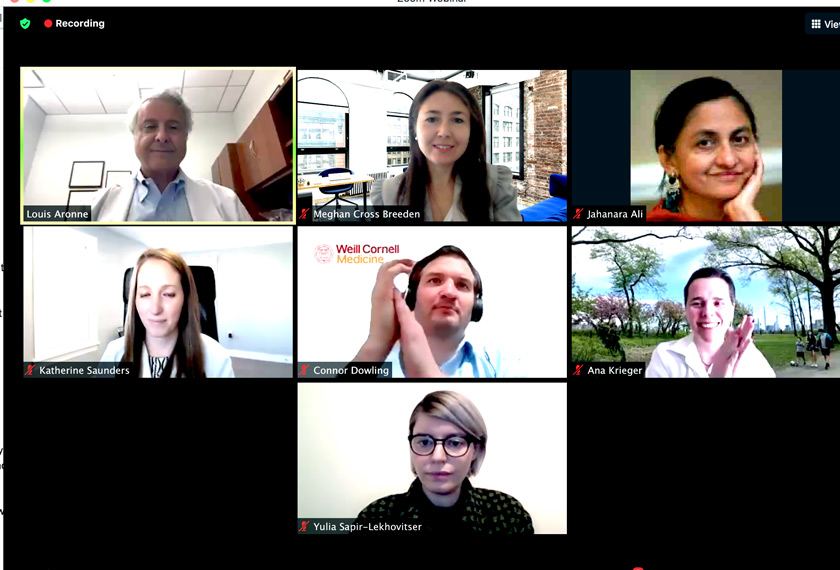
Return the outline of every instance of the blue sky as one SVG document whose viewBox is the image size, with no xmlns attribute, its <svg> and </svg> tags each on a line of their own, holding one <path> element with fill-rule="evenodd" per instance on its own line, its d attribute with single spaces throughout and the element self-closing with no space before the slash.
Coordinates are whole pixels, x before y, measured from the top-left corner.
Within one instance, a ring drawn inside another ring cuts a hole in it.
<svg viewBox="0 0 840 570">
<path fill-rule="evenodd" d="M 720 228 L 708 227 L 696 227 L 691 229 L 695 239 L 675 238 L 664 240 L 648 237 L 632 242 L 657 250 L 665 261 L 660 277 L 665 287 L 664 297 L 646 289 L 637 289 L 637 298 L 645 302 L 655 302 L 661 298 L 682 302 L 685 283 L 693 272 L 705 265 L 703 261 L 710 244 L 701 235 Z M 767 323 L 774 324 L 777 317 L 782 328 L 790 322 L 787 309 L 777 304 L 781 299 L 770 294 L 767 281 L 762 272 L 745 281 L 748 272 L 735 269 L 729 271 L 735 281 L 737 301 L 753 307 L 754 315 L 764 327 L 766 314 Z M 575 275 L 577 285 L 597 295 L 610 293 L 611 285 L 606 261 L 590 259 L 591 246 L 577 245 L 572 247 L 572 271 Z M 610 231 L 628 237 L 655 231 L 662 235 L 674 234 L 678 228 L 666 227 L 652 229 L 648 227 L 637 227 L 633 228 L 611 227 Z M 820 305 L 812 300 L 812 309 L 814 321 L 823 318 Z M 577 239 L 592 239 L 592 230 L 588 230 Z M 807 307 L 803 305 L 806 322 L 808 318 Z"/>
</svg>

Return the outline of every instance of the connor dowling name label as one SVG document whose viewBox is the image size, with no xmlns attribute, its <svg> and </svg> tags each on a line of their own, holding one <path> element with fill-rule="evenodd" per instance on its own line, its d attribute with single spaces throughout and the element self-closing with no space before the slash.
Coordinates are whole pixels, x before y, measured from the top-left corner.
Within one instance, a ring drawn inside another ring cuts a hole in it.
<svg viewBox="0 0 840 570">
<path fill-rule="evenodd" d="M 327 362 L 321 361 L 311 362 L 299 362 L 297 366 L 297 378 L 303 380 L 356 377 L 363 378 L 392 378 L 392 362 Z"/>
</svg>

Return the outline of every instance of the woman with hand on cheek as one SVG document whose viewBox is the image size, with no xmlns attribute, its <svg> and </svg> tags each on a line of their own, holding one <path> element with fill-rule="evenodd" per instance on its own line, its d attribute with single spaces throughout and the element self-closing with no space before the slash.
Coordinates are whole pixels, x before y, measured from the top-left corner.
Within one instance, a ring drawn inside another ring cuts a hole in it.
<svg viewBox="0 0 840 570">
<path fill-rule="evenodd" d="M 754 320 L 751 315 L 745 315 L 739 326 L 733 330 L 732 325 L 736 303 L 734 282 L 726 272 L 716 268 L 707 267 L 693 272 L 684 289 L 686 319 L 691 330 L 689 335 L 679 340 L 661 343 L 656 348 L 646 370 L 646 377 L 695 378 L 722 377 L 775 377 L 775 372 L 762 354 L 752 342 Z"/>
<path fill-rule="evenodd" d="M 664 173 L 660 188 L 665 197 L 647 214 L 647 220 L 657 222 L 730 221 L 763 221 L 762 216 L 753 205 L 762 185 L 764 167 L 758 144 L 758 134 L 755 116 L 749 103 L 729 82 L 713 77 L 702 77 L 680 85 L 669 94 L 658 110 L 655 119 L 655 145 Z"/>
</svg>

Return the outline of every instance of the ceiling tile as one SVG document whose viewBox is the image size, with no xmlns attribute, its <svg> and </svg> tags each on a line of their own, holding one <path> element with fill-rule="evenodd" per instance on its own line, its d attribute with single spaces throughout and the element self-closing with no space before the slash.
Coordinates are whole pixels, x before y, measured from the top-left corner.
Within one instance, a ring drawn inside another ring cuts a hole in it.
<svg viewBox="0 0 840 570">
<path fill-rule="evenodd" d="M 223 87 L 192 87 L 184 89 L 183 96 L 193 112 L 216 112 L 225 88 Z"/>
<path fill-rule="evenodd" d="M 185 74 L 184 87 L 190 87 L 227 86 L 232 70 L 187 70 Z"/>
<path fill-rule="evenodd" d="M 23 73 L 23 80 L 22 80 L 24 88 L 35 87 L 43 87 L 43 83 L 36 74 L 32 70 L 28 70 Z"/>
<path fill-rule="evenodd" d="M 162 88 L 173 87 L 180 88 L 183 83 L 184 70 L 169 70 L 161 69 L 159 70 L 141 70 L 137 72 L 137 77 L 138 83 L 141 88 Z"/>
<path fill-rule="evenodd" d="M 68 112 L 53 92 L 48 89 L 42 88 L 25 89 L 25 93 L 31 97 L 41 108 L 46 114 L 68 114 Z"/>
<path fill-rule="evenodd" d="M 223 95 L 218 110 L 221 112 L 233 112 L 237 105 L 246 86 L 228 86 Z"/>
<path fill-rule="evenodd" d="M 253 70 L 234 70 L 229 81 L 229 85 L 247 85 L 247 84 L 253 73 Z"/>
<path fill-rule="evenodd" d="M 138 99 L 139 95 L 139 91 L 128 86 L 110 86 L 97 88 L 97 92 L 101 101 L 105 108 L 107 113 L 125 113 Z"/>
<path fill-rule="evenodd" d="M 140 99 L 144 99 L 155 92 L 159 90 L 155 88 L 145 88 L 140 90 L 141 92 Z M 174 90 L 180 94 L 182 94 L 182 90 L 180 89 L 176 89 Z"/>
<path fill-rule="evenodd" d="M 84 70 L 50 69 L 40 69 L 36 68 L 35 70 L 43 82 L 46 87 L 53 88 L 61 88 L 59 87 L 78 85 L 86 83 L 90 80 L 90 74 Z"/>
<path fill-rule="evenodd" d="M 63 87 L 53 90 L 71 114 L 91 114 L 106 113 L 102 105 L 97 94 L 96 90 L 91 87 L 82 86 L 74 88 Z"/>
</svg>

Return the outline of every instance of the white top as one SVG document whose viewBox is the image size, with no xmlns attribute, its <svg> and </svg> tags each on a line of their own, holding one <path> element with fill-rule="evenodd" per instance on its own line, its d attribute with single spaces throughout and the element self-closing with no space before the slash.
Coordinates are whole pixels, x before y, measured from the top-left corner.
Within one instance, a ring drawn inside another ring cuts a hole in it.
<svg viewBox="0 0 840 570">
<path fill-rule="evenodd" d="M 208 378 L 235 378 L 231 359 L 226 349 L 215 340 L 203 334 L 201 336 L 205 373 Z M 100 360 L 102 362 L 119 362 L 123 357 L 125 350 L 125 338 L 118 338 L 108 344 Z M 146 378 L 151 378 L 151 370 L 149 366 L 149 355 L 144 342 L 143 347 L 141 377 Z M 177 372 L 177 361 L 173 366 L 172 376 Z"/>
<path fill-rule="evenodd" d="M 706 368 L 701 359 L 694 341 L 694 336 L 692 332 L 687 336 L 678 340 L 661 343 L 657 346 L 645 371 L 645 376 L 651 378 L 710 378 Z M 776 378 L 775 372 L 761 352 L 755 345 L 751 344 L 740 357 L 734 376 L 744 378 Z"/>
<path fill-rule="evenodd" d="M 192 179 L 184 174 L 186 199 L 193 221 L 243 221 L 252 222 L 253 220 L 236 194 L 233 190 L 204 179 Z M 106 190 L 97 200 L 92 209 L 92 220 L 97 221 L 115 222 L 120 221 L 127 221 L 134 191 L 134 178 L 131 178 L 131 186 L 124 187 L 118 184 Z"/>
</svg>

